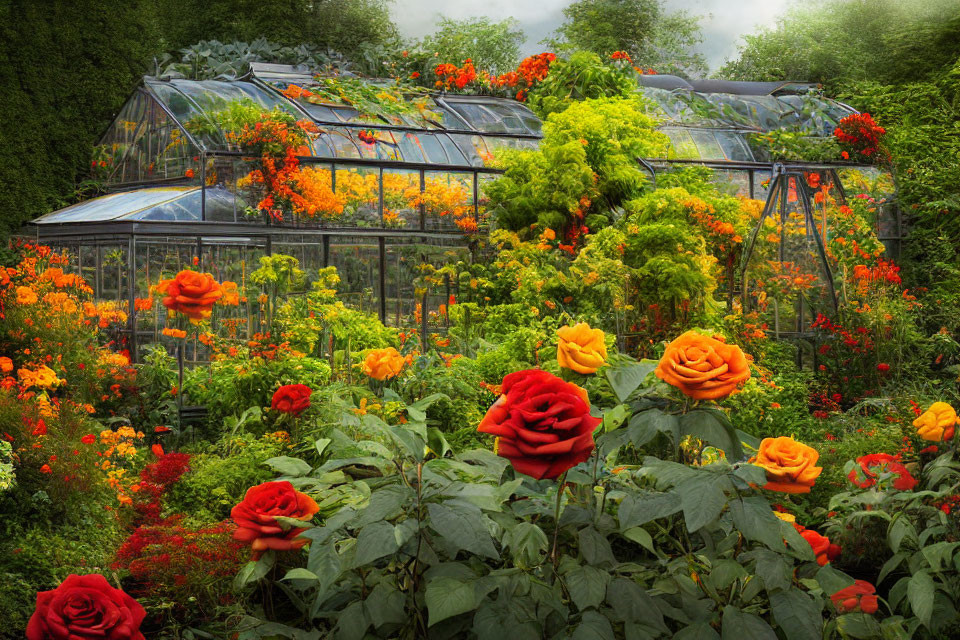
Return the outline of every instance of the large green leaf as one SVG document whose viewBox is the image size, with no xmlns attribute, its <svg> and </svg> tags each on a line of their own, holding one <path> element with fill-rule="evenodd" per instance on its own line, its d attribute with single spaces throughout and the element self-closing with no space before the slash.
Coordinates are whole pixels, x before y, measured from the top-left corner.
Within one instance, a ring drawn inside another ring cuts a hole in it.
<svg viewBox="0 0 960 640">
<path fill-rule="evenodd" d="M 476 609 L 479 602 L 473 581 L 463 581 L 449 577 L 438 577 L 429 581 L 426 586 L 425 599 L 429 615 L 429 627 L 448 618 Z"/>
<path fill-rule="evenodd" d="M 385 556 L 393 554 L 399 549 L 394 526 L 388 522 L 380 521 L 368 524 L 361 529 L 357 538 L 356 547 L 356 553 L 353 565 L 357 567 L 367 564 Z"/>
<path fill-rule="evenodd" d="M 647 377 L 657 366 L 657 362 L 638 362 L 623 366 L 609 367 L 605 369 L 605 375 L 620 402 L 624 402 L 643 382 Z"/>
<path fill-rule="evenodd" d="M 591 607 L 598 607 L 603 600 L 606 592 L 607 585 L 611 578 L 611 574 L 608 571 L 589 566 L 576 566 L 564 574 L 564 579 L 574 604 L 581 610 Z"/>
<path fill-rule="evenodd" d="M 622 500 L 618 510 L 618 517 L 621 531 L 625 531 L 634 527 L 642 525 L 653 520 L 673 515 L 682 509 L 679 497 L 676 492 L 670 491 L 663 493 L 639 493 L 629 494 Z"/>
<path fill-rule="evenodd" d="M 477 508 L 465 503 L 455 503 L 449 501 L 443 504 L 428 503 L 428 510 L 430 517 L 430 526 L 450 545 L 456 549 L 461 549 L 494 559 L 499 559 L 499 554 L 494 546 L 489 532 L 483 521 L 481 511 Z"/>
<path fill-rule="evenodd" d="M 361 512 L 356 522 L 352 526 L 359 528 L 371 523 L 383 520 L 391 520 L 402 513 L 404 503 L 408 498 L 412 499 L 414 490 L 403 485 L 397 484 L 387 486 L 372 493 L 367 506 Z"/>
<path fill-rule="evenodd" d="M 595 611 L 587 611 L 583 615 L 577 628 L 571 636 L 571 640 L 615 640 L 612 626 L 605 616 Z"/>
<path fill-rule="evenodd" d="M 364 602 L 366 612 L 375 629 L 388 624 L 403 624 L 408 618 L 408 613 L 405 609 L 406 595 L 388 582 L 380 582 L 370 593 Z"/>
<path fill-rule="evenodd" d="M 587 563 L 591 565 L 612 568 L 617 562 L 607 538 L 603 535 L 593 526 L 587 526 L 580 530 L 578 535 L 580 552 Z"/>
<path fill-rule="evenodd" d="M 285 476 L 297 477 L 304 476 L 310 473 L 312 468 L 308 463 L 300 459 L 286 456 L 280 456 L 265 460 L 263 463 L 269 466 L 276 472 Z"/>
<path fill-rule="evenodd" d="M 716 483 L 715 478 L 705 475 L 701 475 L 682 482 L 675 488 L 681 499 L 681 505 L 688 531 L 694 532 L 717 519 L 720 515 L 727 503 L 726 497 Z"/>
<path fill-rule="evenodd" d="M 730 515 L 736 527 L 747 539 L 757 541 L 776 551 L 782 550 L 784 546 L 780 531 L 780 520 L 774 515 L 768 502 L 760 496 L 749 496 L 745 498 L 730 500 Z"/>
<path fill-rule="evenodd" d="M 921 571 L 914 574 L 910 579 L 907 586 L 907 597 L 913 612 L 927 628 L 930 628 L 934 606 L 935 584 L 930 574 L 924 571 Z"/>
<path fill-rule="evenodd" d="M 854 579 L 846 574 L 834 568 L 829 563 L 819 568 L 815 577 L 825 595 L 829 596 L 855 583 Z"/>
<path fill-rule="evenodd" d="M 785 591 L 779 591 L 771 594 L 770 599 L 773 615 L 778 625 L 788 640 L 822 640 L 823 634 L 823 620 L 820 608 L 812 599 L 799 589 L 792 588 Z"/>
<path fill-rule="evenodd" d="M 641 623 L 664 633 L 670 632 L 663 620 L 663 616 L 652 597 L 638 584 L 634 581 L 623 577 L 618 577 L 613 579 L 607 587 L 606 598 L 607 603 L 613 608 L 615 619 L 627 623 Z"/>
<path fill-rule="evenodd" d="M 777 640 L 777 636 L 773 629 L 762 619 L 755 615 L 744 612 L 734 606 L 728 605 L 723 608 L 722 623 L 722 640 Z"/>
<path fill-rule="evenodd" d="M 680 438 L 690 435 L 721 449 L 726 453 L 727 459 L 731 462 L 740 461 L 744 456 L 739 437 L 726 415 L 721 411 L 714 409 L 696 409 L 680 417 Z"/>
<path fill-rule="evenodd" d="M 507 532 L 504 538 L 504 546 L 510 549 L 516 563 L 522 567 L 532 567 L 539 564 L 547 552 L 549 541 L 547 536 L 538 525 L 528 522 L 520 522 Z"/>
</svg>

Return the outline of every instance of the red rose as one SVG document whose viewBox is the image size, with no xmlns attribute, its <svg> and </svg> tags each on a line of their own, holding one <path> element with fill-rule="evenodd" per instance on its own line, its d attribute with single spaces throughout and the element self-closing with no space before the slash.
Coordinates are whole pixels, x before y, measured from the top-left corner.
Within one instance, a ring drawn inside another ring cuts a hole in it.
<svg viewBox="0 0 960 640">
<path fill-rule="evenodd" d="M 854 584 L 838 591 L 830 596 L 833 603 L 839 613 L 845 613 L 854 611 L 858 609 L 864 613 L 871 614 L 875 613 L 878 608 L 877 596 L 875 594 L 875 587 L 869 582 L 857 579 Z"/>
<path fill-rule="evenodd" d="M 823 566 L 829 562 L 829 556 L 831 545 L 829 538 L 825 537 L 814 531 L 809 529 L 804 529 L 800 534 L 810 545 L 816 556 L 816 560 L 819 565 Z"/>
<path fill-rule="evenodd" d="M 302 528 L 292 528 L 286 531 L 277 523 L 276 516 L 308 521 L 320 510 L 318 504 L 307 494 L 297 491 L 289 481 L 270 481 L 248 489 L 243 500 L 231 510 L 231 516 L 238 526 L 233 535 L 234 539 L 251 544 L 254 560 L 258 559 L 265 551 L 271 549 L 281 551 L 298 549 L 308 543 L 309 539 L 297 537 L 306 529 Z"/>
<path fill-rule="evenodd" d="M 284 413 L 289 413 L 296 416 L 306 410 L 310 405 L 310 395 L 313 393 L 311 388 L 302 384 L 294 384 L 292 385 L 284 385 L 277 389 L 272 398 L 271 407 L 275 410 Z"/>
<path fill-rule="evenodd" d="M 889 454 L 879 453 L 859 457 L 856 461 L 858 466 L 851 470 L 848 475 L 850 482 L 859 488 L 868 488 L 876 485 L 881 474 L 890 474 L 893 478 L 892 487 L 897 490 L 904 491 L 910 491 L 916 486 L 917 480 L 913 478 L 906 466 L 901 463 L 898 456 L 894 456 Z"/>
<path fill-rule="evenodd" d="M 121 590 L 112 587 L 102 575 L 94 574 L 81 576 L 70 574 L 57 589 L 38 593 L 35 611 L 26 628 L 26 640 L 65 640 L 103 638 L 107 640 L 145 640 L 139 628 L 147 613 L 138 602 Z"/>
<path fill-rule="evenodd" d="M 495 445 L 497 454 L 508 459 L 516 471 L 538 479 L 547 478 L 554 479 L 572 467 L 588 459 L 594 448 L 593 432 L 602 420 L 590 416 L 590 405 L 586 390 L 542 370 L 532 369 L 511 373 L 504 378 L 500 397 L 489 410 L 479 425 L 478 431 L 498 436 Z"/>
</svg>

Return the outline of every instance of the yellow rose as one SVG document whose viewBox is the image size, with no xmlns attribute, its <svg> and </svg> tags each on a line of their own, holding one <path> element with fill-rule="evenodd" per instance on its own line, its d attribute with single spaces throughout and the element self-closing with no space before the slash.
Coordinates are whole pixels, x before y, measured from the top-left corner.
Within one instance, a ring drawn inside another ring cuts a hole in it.
<svg viewBox="0 0 960 640">
<path fill-rule="evenodd" d="M 558 342 L 557 357 L 560 367 L 572 370 L 582 374 L 592 374 L 605 364 L 607 355 L 605 344 L 605 336 L 603 331 L 599 329 L 593 329 L 586 323 L 579 323 L 574 326 L 564 326 L 557 331 Z"/>
<path fill-rule="evenodd" d="M 935 402 L 928 410 L 914 420 L 913 424 L 917 429 L 918 436 L 927 441 L 939 442 L 943 440 L 949 440 L 953 438 L 958 418 L 956 411 L 948 404 L 944 402 Z"/>
<path fill-rule="evenodd" d="M 756 456 L 749 461 L 753 464 L 762 467 L 766 472 L 768 481 L 764 489 L 786 493 L 809 493 L 823 468 L 815 466 L 820 454 L 816 450 L 789 437 L 784 436 L 775 438 L 766 438 L 762 440 Z"/>
</svg>

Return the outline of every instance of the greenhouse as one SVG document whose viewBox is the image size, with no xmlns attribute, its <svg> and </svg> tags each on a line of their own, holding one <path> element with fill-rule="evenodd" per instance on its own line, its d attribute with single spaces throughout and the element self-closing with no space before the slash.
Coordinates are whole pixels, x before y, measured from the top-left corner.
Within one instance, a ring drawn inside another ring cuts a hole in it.
<svg viewBox="0 0 960 640">
<path fill-rule="evenodd" d="M 500 174 L 496 159 L 501 150 L 535 148 L 542 135 L 540 121 L 524 104 L 507 98 L 417 91 L 404 93 L 389 84 L 355 78 L 314 76 L 303 67 L 255 62 L 242 79 L 202 80 L 144 78 L 95 148 L 92 171 L 111 193 L 34 219 L 30 233 L 39 242 L 68 250 L 72 269 L 90 281 L 98 299 L 110 300 L 131 313 L 119 340 L 136 359 L 138 344 L 169 341 L 161 332 L 164 313 L 149 287 L 183 268 L 195 266 L 242 287 L 262 255 L 294 255 L 313 281 L 319 267 L 337 267 L 343 299 L 394 326 L 414 326 L 425 335 L 444 331 L 446 302 L 460 287 L 456 277 L 429 278 L 439 265 L 479 260 L 483 234 L 489 227 L 483 185 Z M 815 137 L 827 137 L 851 108 L 813 93 L 809 84 L 687 81 L 675 76 L 637 74 L 639 92 L 647 98 L 674 150 L 668 158 L 638 158 L 656 187 L 656 174 L 692 164 L 710 167 L 715 181 L 728 193 L 767 201 L 764 219 L 774 217 L 785 234 L 790 215 L 802 221 L 791 233 L 805 243 L 778 257 L 790 270 L 801 258 L 817 272 L 820 303 L 834 299 L 831 277 L 824 263 L 826 205 L 843 205 L 842 176 L 851 166 L 772 163 L 753 136 L 771 131 L 797 131 Z M 291 122 L 315 124 L 296 152 L 300 184 L 310 198 L 270 210 L 265 204 L 264 160 L 238 141 L 234 120 L 242 109 L 282 114 Z M 230 322 L 231 335 L 253 336 L 264 319 L 258 304 L 245 298 Z M 880 215 L 881 235 L 894 250 L 901 231 L 890 193 Z M 804 313 L 798 300 L 789 316 L 776 322 L 778 334 L 799 333 Z M 764 234 L 754 234 L 749 253 L 768 261 Z M 727 291 L 728 306 L 740 281 L 749 285 L 748 260 Z M 192 358 L 203 360 L 205 348 L 193 341 Z M 825 305 L 807 299 L 807 317 Z"/>
</svg>

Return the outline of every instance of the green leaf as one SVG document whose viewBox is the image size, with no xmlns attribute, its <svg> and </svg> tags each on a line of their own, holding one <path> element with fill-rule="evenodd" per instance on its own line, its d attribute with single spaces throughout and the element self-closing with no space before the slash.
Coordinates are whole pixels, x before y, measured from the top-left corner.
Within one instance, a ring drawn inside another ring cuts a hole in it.
<svg viewBox="0 0 960 640">
<path fill-rule="evenodd" d="M 426 588 L 425 599 L 429 615 L 429 626 L 432 626 L 448 618 L 468 612 L 476 609 L 479 603 L 473 581 L 467 582 L 448 577 L 438 577 L 428 582 Z"/>
<path fill-rule="evenodd" d="M 611 409 L 604 411 L 602 420 L 603 432 L 606 433 L 615 430 L 621 426 L 631 413 L 628 405 L 622 404 Z"/>
<path fill-rule="evenodd" d="M 393 525 L 388 522 L 380 521 L 368 524 L 360 530 L 356 543 L 356 553 L 353 565 L 359 567 L 370 563 L 382 557 L 396 553 L 399 549 Z"/>
<path fill-rule="evenodd" d="M 615 640 L 612 626 L 605 616 L 595 611 L 588 611 L 583 614 L 580 623 L 572 635 L 570 640 Z"/>
<path fill-rule="evenodd" d="M 838 630 L 842 633 L 844 637 L 848 637 L 867 640 L 877 638 L 902 638 L 909 637 L 905 634 L 894 634 L 888 635 L 884 634 L 880 624 L 876 621 L 872 615 L 861 613 L 853 613 L 839 616 L 836 621 Z"/>
<path fill-rule="evenodd" d="M 900 551 L 902 545 L 906 542 L 912 543 L 912 548 L 918 547 L 918 536 L 915 528 L 909 520 L 903 517 L 898 517 L 890 523 L 887 533 L 889 545 L 892 551 L 896 553 Z"/>
<path fill-rule="evenodd" d="M 641 623 L 666 633 L 670 632 L 663 620 L 663 616 L 652 597 L 639 585 L 635 581 L 622 577 L 617 577 L 608 585 L 606 593 L 606 601 L 613 609 L 616 620 L 626 622 Z"/>
<path fill-rule="evenodd" d="M 520 522 L 507 532 L 504 538 L 504 547 L 511 549 L 515 561 L 519 566 L 528 568 L 539 565 L 547 552 L 549 541 L 547 536 L 540 527 L 535 524 L 527 522 Z"/>
<path fill-rule="evenodd" d="M 924 571 L 921 571 L 914 574 L 909 580 L 907 587 L 907 597 L 913 612 L 928 629 L 930 628 L 934 606 L 935 584 L 930 574 Z"/>
<path fill-rule="evenodd" d="M 287 571 L 287 572 L 281 580 L 305 580 L 318 581 L 319 579 L 317 575 L 306 569 L 302 568 L 295 568 Z"/>
<path fill-rule="evenodd" d="M 761 467 L 751 464 L 741 464 L 734 470 L 734 474 L 743 480 L 749 485 L 763 487 L 767 481 L 766 471 Z"/>
<path fill-rule="evenodd" d="M 605 375 L 620 402 L 625 402 L 630 395 L 642 384 L 647 377 L 656 367 L 657 362 L 646 362 L 632 363 L 626 366 L 607 367 L 605 371 Z"/>
<path fill-rule="evenodd" d="M 478 508 L 463 503 L 459 504 L 448 502 L 444 504 L 428 503 L 428 510 L 430 517 L 430 526 L 454 548 L 464 550 L 494 559 L 499 559 L 499 554 L 494 546 L 489 532 L 483 521 L 481 512 Z"/>
<path fill-rule="evenodd" d="M 372 493 L 367 505 L 360 513 L 356 521 L 352 526 L 357 529 L 374 522 L 391 520 L 403 513 L 403 506 L 406 500 L 413 497 L 413 490 L 400 484 L 387 486 Z"/>
<path fill-rule="evenodd" d="M 580 530 L 579 535 L 579 547 L 582 555 L 588 564 L 596 566 L 602 566 L 610 568 L 618 563 L 610 546 L 609 541 L 594 526 L 587 526 Z"/>
<path fill-rule="evenodd" d="M 680 497 L 685 521 L 689 532 L 694 532 L 717 519 L 720 515 L 727 503 L 726 497 L 716 483 L 716 477 L 711 475 L 698 476 L 682 482 L 675 488 Z"/>
<path fill-rule="evenodd" d="M 607 586 L 611 578 L 611 574 L 605 570 L 590 566 L 576 566 L 564 575 L 564 579 L 574 603 L 580 611 L 590 607 L 598 607 L 603 600 Z"/>
<path fill-rule="evenodd" d="M 725 414 L 715 409 L 696 409 L 680 417 L 680 437 L 691 435 L 723 450 L 726 454 L 728 461 L 733 462 L 739 461 L 744 458 L 743 452 L 739 437 Z"/>
<path fill-rule="evenodd" d="M 788 640 L 822 640 L 823 636 L 822 630 L 823 622 L 820 608 L 812 599 L 799 589 L 793 588 L 786 591 L 781 591 L 771 594 L 770 598 L 772 613 L 778 625 Z"/>
<path fill-rule="evenodd" d="M 744 567 L 738 561 L 731 559 L 723 559 L 714 563 L 710 572 L 709 577 L 710 582 L 715 589 L 722 590 L 731 586 L 735 581 L 748 575 Z"/>
<path fill-rule="evenodd" d="M 881 569 L 877 579 L 877 585 L 881 584 L 888 575 L 894 570 L 899 567 L 908 556 L 909 555 L 901 552 L 895 554 L 885 562 Z"/>
<path fill-rule="evenodd" d="M 720 636 L 710 625 L 704 622 L 698 622 L 684 627 L 673 636 L 673 640 L 719 640 Z"/>
<path fill-rule="evenodd" d="M 274 551 L 268 551 L 256 561 L 250 561 L 240 570 L 234 580 L 234 585 L 235 589 L 240 590 L 249 584 L 257 582 L 265 576 L 274 565 L 276 556 Z"/>
<path fill-rule="evenodd" d="M 773 629 L 762 619 L 755 615 L 746 613 L 731 605 L 723 607 L 722 622 L 722 640 L 777 640 L 777 636 Z"/>
<path fill-rule="evenodd" d="M 329 438 L 321 438 L 315 441 L 315 447 L 318 455 L 322 456 L 327 446 L 333 441 Z"/>
<path fill-rule="evenodd" d="M 826 596 L 830 596 L 845 588 L 850 586 L 855 583 L 854 579 L 846 574 L 834 568 L 830 564 L 826 564 L 818 570 L 815 577 L 818 583 Z"/>
<path fill-rule="evenodd" d="M 427 431 L 427 445 L 434 455 L 441 458 L 446 456 L 452 449 L 441 430 L 436 427 L 429 427 Z"/>
<path fill-rule="evenodd" d="M 622 500 L 618 510 L 618 516 L 621 532 L 642 525 L 653 520 L 669 516 L 679 512 L 682 508 L 679 497 L 674 491 L 662 493 L 641 493 L 629 494 Z"/>
<path fill-rule="evenodd" d="M 364 608 L 373 626 L 378 629 L 387 624 L 402 624 L 409 618 L 405 609 L 406 595 L 387 582 L 380 582 L 371 592 L 364 602 Z"/>
<path fill-rule="evenodd" d="M 265 460 L 263 463 L 269 466 L 276 472 L 284 476 L 299 477 L 308 475 L 311 472 L 312 468 L 308 463 L 303 460 L 286 456 L 280 456 Z"/>
<path fill-rule="evenodd" d="M 780 521 L 773 513 L 767 500 L 759 496 L 749 496 L 742 499 L 735 499 L 730 502 L 730 515 L 736 527 L 747 539 L 757 541 L 778 552 L 784 549 L 783 540 L 780 534 Z"/>
<path fill-rule="evenodd" d="M 932 571 L 939 572 L 944 566 L 952 566 L 952 557 L 960 543 L 952 542 L 939 542 L 924 547 L 920 550 L 923 556 L 929 564 Z"/>
<path fill-rule="evenodd" d="M 761 578 L 768 593 L 789 589 L 792 583 L 792 577 L 790 568 L 781 555 L 772 551 L 760 548 L 751 553 L 756 559 L 756 574 Z"/>
<path fill-rule="evenodd" d="M 652 553 L 656 554 L 656 550 L 651 535 L 644 528 L 637 526 L 639 527 L 632 527 L 622 532 L 622 535 L 629 540 L 641 545 Z"/>
<path fill-rule="evenodd" d="M 426 410 L 434 403 L 444 398 L 447 398 L 446 394 L 440 393 L 434 393 L 419 400 L 411 405 L 406 406 L 407 414 L 411 421 L 420 422 L 426 422 Z"/>
</svg>

